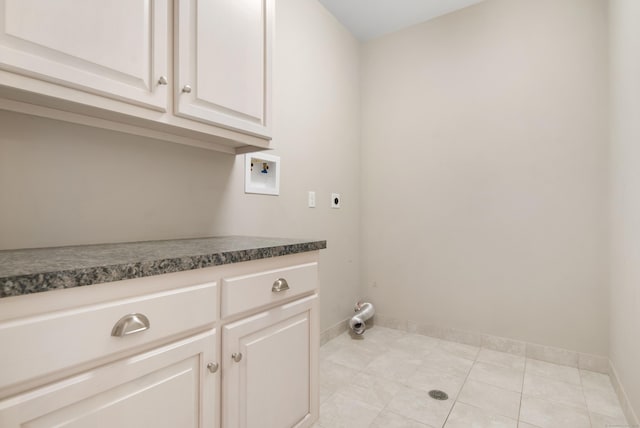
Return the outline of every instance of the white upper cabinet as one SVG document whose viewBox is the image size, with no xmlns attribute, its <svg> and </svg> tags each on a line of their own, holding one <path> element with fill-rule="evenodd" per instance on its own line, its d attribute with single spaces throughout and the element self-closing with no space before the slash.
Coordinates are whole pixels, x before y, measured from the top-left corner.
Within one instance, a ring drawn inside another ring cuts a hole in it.
<svg viewBox="0 0 640 428">
<path fill-rule="evenodd" d="M 232 153 L 243 153 L 271 148 L 271 50 L 274 26 L 274 0 L 0 0 L 0 110 L 8 110 Z"/>
<path fill-rule="evenodd" d="M 168 54 L 169 32 L 168 0 L 0 0 L 0 69 L 60 85 L 60 98 L 66 98 L 63 88 L 70 88 L 166 112 L 167 106 L 169 70 Z"/>
<path fill-rule="evenodd" d="M 270 110 L 271 88 L 271 53 L 274 18 L 274 0 L 177 0 L 176 31 L 177 35 L 176 58 L 176 113 L 181 116 L 240 130 L 259 136 L 269 137 L 271 125 Z"/>
</svg>

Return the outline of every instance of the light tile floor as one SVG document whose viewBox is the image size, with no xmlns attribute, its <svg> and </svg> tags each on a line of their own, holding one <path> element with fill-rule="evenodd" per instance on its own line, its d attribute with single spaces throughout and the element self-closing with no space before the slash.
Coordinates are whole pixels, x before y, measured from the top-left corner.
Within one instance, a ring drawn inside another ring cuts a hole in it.
<svg viewBox="0 0 640 428">
<path fill-rule="evenodd" d="M 320 418 L 313 428 L 395 428 L 584 428 L 627 427 L 626 421 L 608 376 L 504 353 L 376 326 L 355 340 L 346 332 L 320 348 Z M 429 397 L 428 390 L 439 389 L 448 393 L 450 400 L 438 401 Z"/>
</svg>

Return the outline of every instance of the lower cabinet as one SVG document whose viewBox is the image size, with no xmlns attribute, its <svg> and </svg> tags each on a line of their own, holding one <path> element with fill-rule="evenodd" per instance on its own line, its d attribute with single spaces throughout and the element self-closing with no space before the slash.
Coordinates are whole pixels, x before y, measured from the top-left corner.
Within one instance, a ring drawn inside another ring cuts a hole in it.
<svg viewBox="0 0 640 428">
<path fill-rule="evenodd" d="M 318 415 L 317 373 L 318 337 L 314 333 L 317 329 L 317 295 L 312 295 L 224 326 L 222 336 L 222 365 L 223 369 L 222 416 L 223 428 L 285 428 L 310 426 Z"/>
<path fill-rule="evenodd" d="M 207 365 L 215 360 L 216 332 L 211 330 L 204 333 L 70 377 L 59 382 L 46 385 L 16 396 L 0 401 L 0 426 L 4 428 L 28 427 L 33 428 L 58 427 L 72 428 L 105 427 L 134 428 L 144 427 L 165 428 L 216 427 L 217 409 L 213 404 L 218 400 L 219 374 L 208 369 Z"/>
<path fill-rule="evenodd" d="M 319 341 L 317 267 L 317 251 L 267 259 L 97 285 L 93 289 L 64 290 L 0 300 L 0 343 L 4 347 L 0 354 L 0 428 L 103 428 L 221 428 L 307 428 L 314 423 L 319 414 L 318 361 Z"/>
</svg>

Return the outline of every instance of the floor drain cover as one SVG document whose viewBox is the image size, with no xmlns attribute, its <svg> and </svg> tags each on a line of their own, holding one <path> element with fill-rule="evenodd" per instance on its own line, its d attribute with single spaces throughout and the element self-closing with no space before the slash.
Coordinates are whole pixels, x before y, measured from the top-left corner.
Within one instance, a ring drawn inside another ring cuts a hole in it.
<svg viewBox="0 0 640 428">
<path fill-rule="evenodd" d="M 434 399 L 439 400 L 447 400 L 448 398 L 448 394 L 442 391 L 438 390 L 433 390 L 429 391 L 429 396 Z"/>
</svg>

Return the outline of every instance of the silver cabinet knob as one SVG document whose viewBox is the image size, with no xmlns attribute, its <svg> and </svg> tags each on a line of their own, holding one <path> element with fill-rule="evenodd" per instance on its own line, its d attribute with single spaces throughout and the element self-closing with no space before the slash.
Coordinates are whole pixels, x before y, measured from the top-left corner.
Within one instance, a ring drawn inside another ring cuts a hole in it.
<svg viewBox="0 0 640 428">
<path fill-rule="evenodd" d="M 218 363 L 210 362 L 209 364 L 208 362 L 207 368 L 210 372 L 211 373 L 216 373 L 219 367 L 219 365 Z"/>
<path fill-rule="evenodd" d="M 150 324 L 149 320 L 145 315 L 138 313 L 132 313 L 134 314 L 129 314 L 121 318 L 114 326 L 110 335 L 116 337 L 121 337 L 144 331 L 150 328 Z"/>
<path fill-rule="evenodd" d="M 192 88 L 191 86 L 187 84 L 188 85 L 184 85 L 183 89 L 182 87 L 182 92 L 185 93 L 190 93 L 192 92 Z"/>
<path fill-rule="evenodd" d="M 157 83 L 159 84 L 157 85 L 167 85 L 168 83 L 168 81 L 166 77 L 164 76 L 160 76 Z"/>
<path fill-rule="evenodd" d="M 285 278 L 278 278 L 273 284 L 272 288 L 272 292 L 280 292 L 288 290 L 290 288 Z"/>
<path fill-rule="evenodd" d="M 233 353 L 232 355 L 232 359 L 236 362 L 240 362 L 241 361 L 243 356 L 242 353 Z"/>
</svg>

